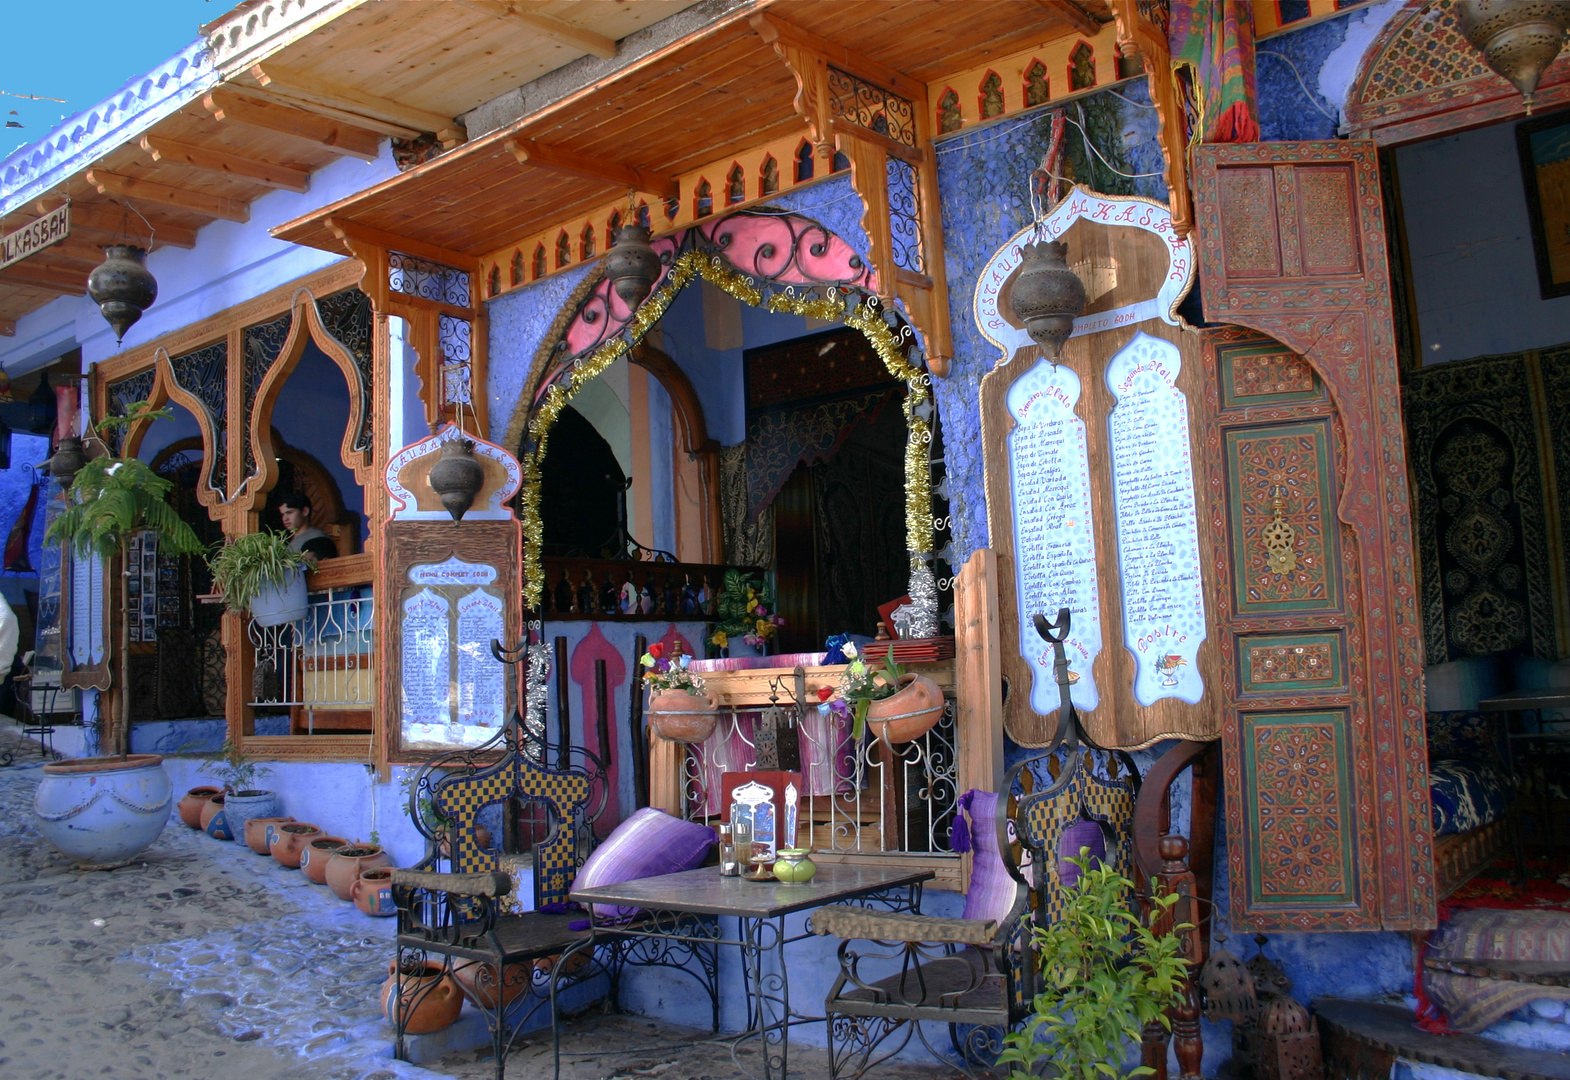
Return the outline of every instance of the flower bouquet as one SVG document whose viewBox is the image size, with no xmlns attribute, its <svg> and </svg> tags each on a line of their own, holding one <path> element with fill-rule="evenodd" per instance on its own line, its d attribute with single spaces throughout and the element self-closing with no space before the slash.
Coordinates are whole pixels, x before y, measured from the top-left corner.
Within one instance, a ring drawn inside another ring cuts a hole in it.
<svg viewBox="0 0 1570 1080">
<path fill-rule="evenodd" d="M 725 572 L 723 588 L 717 599 L 716 612 L 720 620 L 709 642 L 719 648 L 728 648 L 736 638 L 755 649 L 766 651 L 767 643 L 786 622 L 774 609 L 776 601 L 763 578 L 732 569 Z"/>
<path fill-rule="evenodd" d="M 686 743 L 701 743 L 711 736 L 717 723 L 718 700 L 707 688 L 701 676 L 689 670 L 691 658 L 683 653 L 679 643 L 673 646 L 670 657 L 666 657 L 664 644 L 656 642 L 640 658 L 644 683 L 649 691 L 648 714 L 653 730 L 666 739 Z"/>
<path fill-rule="evenodd" d="M 941 688 L 926 676 L 904 670 L 895 660 L 891 645 L 880 668 L 870 668 L 853 643 L 847 642 L 839 647 L 849 662 L 840 682 L 838 699 L 830 703 L 830 709 L 843 716 L 852 716 L 852 735 L 859 739 L 867 725 L 871 725 L 874 736 L 890 744 L 910 742 L 929 731 L 942 716 L 945 704 Z"/>
</svg>

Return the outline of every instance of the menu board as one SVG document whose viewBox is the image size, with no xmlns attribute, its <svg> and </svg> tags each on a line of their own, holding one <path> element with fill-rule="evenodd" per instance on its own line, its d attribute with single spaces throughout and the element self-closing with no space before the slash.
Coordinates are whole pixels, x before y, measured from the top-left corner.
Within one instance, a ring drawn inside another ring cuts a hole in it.
<svg viewBox="0 0 1570 1080">
<path fill-rule="evenodd" d="M 104 569 L 102 560 L 92 554 L 73 553 L 70 589 L 71 618 L 70 631 L 70 656 L 74 667 L 90 667 L 104 662 Z"/>
<path fill-rule="evenodd" d="M 404 724 L 446 726 L 450 715 L 450 602 L 427 588 L 404 600 L 402 616 L 402 679 Z"/>
<path fill-rule="evenodd" d="M 1125 644 L 1135 660 L 1133 690 L 1138 703 L 1146 706 L 1169 696 L 1196 705 L 1204 695 L 1203 681 L 1196 662 L 1198 650 L 1207 633 L 1186 396 L 1176 384 L 1182 358 L 1175 344 L 1140 333 L 1111 359 L 1104 376 L 1116 402 L 1108 418 L 1119 563 L 1123 597 Z"/>
<path fill-rule="evenodd" d="M 452 556 L 443 562 L 416 564 L 408 569 L 401 610 L 401 650 L 402 742 L 407 749 L 476 745 L 490 739 L 505 722 L 508 706 L 507 670 L 491 653 L 491 641 L 506 638 L 505 599 L 494 583 L 499 575 L 494 565 L 469 563 Z"/>
<path fill-rule="evenodd" d="M 497 597 L 477 588 L 458 601 L 457 635 L 458 649 L 458 724 L 495 728 L 500 727 L 504 720 L 506 705 L 505 669 L 491 652 L 491 641 L 506 638 L 502 601 Z"/>
<path fill-rule="evenodd" d="M 1008 456 L 1013 512 L 1020 648 L 1032 671 L 1030 706 L 1044 716 L 1057 710 L 1060 698 L 1054 679 L 1052 647 L 1037 634 L 1030 615 L 1045 611 L 1050 619 L 1065 606 L 1072 612 L 1071 633 L 1065 644 L 1073 703 L 1082 710 L 1093 710 L 1099 701 L 1092 665 L 1103 646 L 1086 429 L 1075 411 L 1082 387 L 1074 370 L 1042 359 L 1009 387 L 1005 404 L 1016 425 L 1008 437 Z"/>
</svg>

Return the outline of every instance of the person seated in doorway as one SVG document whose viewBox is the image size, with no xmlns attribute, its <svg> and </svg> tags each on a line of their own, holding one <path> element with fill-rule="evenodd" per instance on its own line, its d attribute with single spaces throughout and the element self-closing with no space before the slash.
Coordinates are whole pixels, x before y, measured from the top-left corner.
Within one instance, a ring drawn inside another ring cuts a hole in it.
<svg viewBox="0 0 1570 1080">
<path fill-rule="evenodd" d="M 322 530 L 313 526 L 311 522 L 312 508 L 308 500 L 296 492 L 288 492 L 278 498 L 277 504 L 285 530 L 290 534 L 290 548 L 308 555 L 313 562 L 337 557 L 337 548 L 331 538 Z"/>
</svg>

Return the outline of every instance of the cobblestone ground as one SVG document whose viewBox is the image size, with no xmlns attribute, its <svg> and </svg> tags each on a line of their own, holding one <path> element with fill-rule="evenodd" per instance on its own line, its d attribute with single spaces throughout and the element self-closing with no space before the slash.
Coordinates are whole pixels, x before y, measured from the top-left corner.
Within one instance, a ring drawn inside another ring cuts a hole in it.
<svg viewBox="0 0 1570 1080">
<path fill-rule="evenodd" d="M 112 871 L 78 872 L 36 833 L 30 806 L 41 762 L 36 746 L 0 723 L 0 751 L 13 750 L 16 764 L 0 768 L 0 1076 L 8 1080 L 208 1080 L 415 1080 L 440 1077 L 485 1080 L 495 1075 L 488 1053 L 468 1052 L 422 1068 L 390 1059 L 391 1028 L 381 1016 L 377 999 L 391 953 L 392 919 L 372 919 L 269 859 L 172 823 L 138 863 Z M 702 1032 L 640 1017 L 602 1015 L 597 1010 L 568 1022 L 563 1043 L 563 1080 L 715 1080 L 741 1076 L 727 1047 Z M 520 1047 L 507 1059 L 512 1080 L 552 1076 L 549 1036 Z M 824 1052 L 792 1046 L 792 1074 L 814 1079 L 829 1074 Z M 874 1074 L 881 1080 L 934 1080 L 952 1070 L 886 1065 Z"/>
</svg>

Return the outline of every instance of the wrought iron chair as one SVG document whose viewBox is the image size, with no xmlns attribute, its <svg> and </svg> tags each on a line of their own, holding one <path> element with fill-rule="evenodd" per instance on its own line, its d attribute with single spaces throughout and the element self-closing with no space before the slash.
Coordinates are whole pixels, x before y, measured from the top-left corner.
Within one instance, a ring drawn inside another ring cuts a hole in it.
<svg viewBox="0 0 1570 1080">
<path fill-rule="evenodd" d="M 1032 930 L 1058 918 L 1068 895 L 1057 870 L 1065 844 L 1075 826 L 1088 821 L 1098 825 L 1107 859 L 1126 875 L 1132 868 L 1131 826 L 1139 775 L 1128 755 L 1086 746 L 1070 695 L 1063 644 L 1069 625 L 1068 611 L 1060 611 L 1057 624 L 1037 618 L 1037 630 L 1054 647 L 1060 696 L 1059 727 L 1051 747 L 1016 764 L 1009 772 L 994 821 L 998 852 L 1014 886 L 1013 903 L 1002 919 L 984 920 L 878 913 L 850 907 L 827 907 L 813 917 L 814 932 L 844 938 L 839 947 L 840 973 L 826 1000 L 831 1078 L 858 1077 L 903 1049 L 913 1032 L 934 1056 L 943 1057 L 922 1030 L 922 1022 L 947 1023 L 960 1070 L 972 1078 L 995 1062 L 1005 1032 L 1022 1022 L 1032 1009 L 1038 977 Z M 1038 775 L 1048 782 L 1042 790 L 1032 791 Z"/>
<path fill-rule="evenodd" d="M 405 1058 L 408 1015 L 447 978 L 453 978 L 485 1017 L 492 1037 L 496 1080 L 505 1077 L 505 1060 L 528 1022 L 543 1006 L 550 1008 L 555 1076 L 560 1071 L 560 990 L 603 976 L 608 979 L 611 1006 L 617 1006 L 621 971 L 627 963 L 678 968 L 697 980 L 710 995 L 715 1031 L 718 1027 L 718 950 L 694 944 L 682 949 L 652 948 L 640 939 L 625 939 L 602 927 L 591 937 L 589 915 L 572 909 L 568 899 L 576 877 L 596 843 L 595 826 L 612 796 L 603 763 L 585 748 L 559 745 L 555 768 L 547 765 L 542 688 L 539 700 L 526 721 L 514 710 L 503 730 L 483 745 L 437 756 L 421 767 L 410 790 L 410 816 L 427 840 L 427 855 L 417 867 L 393 871 L 393 898 L 397 909 L 396 970 L 405 976 L 427 971 L 429 978 L 411 979 L 413 993 L 405 1003 L 404 978 L 399 977 L 387 1012 L 396 1029 L 395 1057 Z M 503 811 L 502 850 L 517 855 L 529 847 L 533 889 L 533 910 L 517 911 L 516 882 L 500 854 L 479 843 L 480 812 L 499 803 Z M 492 653 L 504 663 L 520 662 L 526 650 L 510 655 L 493 641 Z"/>
</svg>

